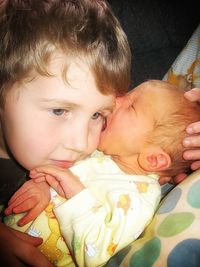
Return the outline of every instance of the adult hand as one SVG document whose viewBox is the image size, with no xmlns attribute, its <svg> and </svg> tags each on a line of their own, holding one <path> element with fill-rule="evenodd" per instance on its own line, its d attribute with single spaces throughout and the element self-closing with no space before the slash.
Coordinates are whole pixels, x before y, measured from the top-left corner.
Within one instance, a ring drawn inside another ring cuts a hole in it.
<svg viewBox="0 0 200 267">
<path fill-rule="evenodd" d="M 17 231 L 11 229 L 2 223 L 0 223 L 0 266 L 5 267 L 22 267 L 26 266 L 39 267 L 54 267 L 38 249 L 37 246 L 42 243 L 42 239 L 29 236 L 28 234 L 21 233 Z"/>
<path fill-rule="evenodd" d="M 191 170 L 196 170 L 200 168 L 200 121 L 190 124 L 186 129 L 186 131 L 189 136 L 187 136 L 183 141 L 183 145 L 189 150 L 186 150 L 183 154 L 184 159 L 187 160 L 191 160 L 195 161 L 191 164 Z M 171 183 L 176 185 L 177 184 L 184 180 L 187 176 L 187 174 L 183 173 L 181 173 L 174 177 L 160 177 L 159 182 L 162 185 L 166 183 Z M 200 88 L 194 88 L 189 91 L 185 92 L 184 97 L 189 100 L 193 102 L 197 101 L 200 102 Z"/>
<path fill-rule="evenodd" d="M 159 179 L 159 181 L 160 185 L 167 184 L 165 183 L 170 183 L 175 185 L 180 183 L 182 181 L 187 177 L 187 174 L 183 173 L 182 173 L 178 174 L 178 175 L 174 177 L 170 177 L 164 176 L 162 178 L 162 175 Z"/>
<path fill-rule="evenodd" d="M 189 136 L 188 136 L 183 140 L 183 144 L 188 150 L 184 152 L 183 157 L 187 160 L 194 160 L 194 161 L 191 165 L 191 169 L 194 170 L 196 170 L 200 168 L 200 121 L 198 121 L 196 122 L 191 124 L 187 126 L 186 132 L 187 132 Z M 187 99 L 193 102 L 196 101 L 200 102 L 200 88 L 194 88 L 189 91 L 187 91 L 184 95 Z"/>
</svg>

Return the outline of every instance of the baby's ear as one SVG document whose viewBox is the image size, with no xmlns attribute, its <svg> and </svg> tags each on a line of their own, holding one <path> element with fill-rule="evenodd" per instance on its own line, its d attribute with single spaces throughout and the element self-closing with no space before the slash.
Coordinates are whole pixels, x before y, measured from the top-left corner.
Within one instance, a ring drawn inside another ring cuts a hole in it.
<svg viewBox="0 0 200 267">
<path fill-rule="evenodd" d="M 142 168 L 147 171 L 154 172 L 162 171 L 167 169 L 170 167 L 171 163 L 171 159 L 169 155 L 169 154 L 164 151 L 159 147 L 151 147 L 150 149 L 146 149 L 140 154 L 139 159 L 139 163 Z"/>
</svg>

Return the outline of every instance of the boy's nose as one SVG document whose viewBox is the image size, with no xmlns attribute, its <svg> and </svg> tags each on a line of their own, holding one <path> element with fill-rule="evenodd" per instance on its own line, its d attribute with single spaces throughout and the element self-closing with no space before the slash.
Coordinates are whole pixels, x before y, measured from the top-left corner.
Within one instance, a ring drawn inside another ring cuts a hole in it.
<svg viewBox="0 0 200 267">
<path fill-rule="evenodd" d="M 80 137 L 74 138 L 73 145 L 73 149 L 78 152 L 85 152 L 87 150 L 88 142 L 88 137 L 83 133 L 78 136 Z"/>
<path fill-rule="evenodd" d="M 69 130 L 66 136 L 65 134 L 65 139 L 64 143 L 65 143 L 64 145 L 66 149 L 72 150 L 77 152 L 82 153 L 86 151 L 88 147 L 88 139 L 89 131 L 87 127 L 81 127 L 79 124 L 79 127 L 73 127 L 74 129 L 70 131 Z"/>
</svg>

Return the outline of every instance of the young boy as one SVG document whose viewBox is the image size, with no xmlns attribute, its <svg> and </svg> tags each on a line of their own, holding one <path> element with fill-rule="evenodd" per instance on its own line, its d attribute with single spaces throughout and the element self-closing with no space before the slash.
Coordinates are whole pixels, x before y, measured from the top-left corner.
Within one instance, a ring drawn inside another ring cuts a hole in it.
<svg viewBox="0 0 200 267">
<path fill-rule="evenodd" d="M 125 34 L 106 1 L 90 0 L 64 1 L 55 0 L 27 1 L 8 0 L 0 2 L 0 103 L 1 131 L 0 136 L 1 204 L 5 204 L 9 198 L 25 180 L 25 170 L 29 170 L 41 165 L 51 164 L 64 167 L 70 167 L 78 160 L 82 159 L 95 150 L 98 144 L 100 133 L 105 123 L 106 118 L 110 113 L 113 107 L 116 95 L 124 94 L 128 89 L 130 78 L 130 51 Z M 2 266 L 22 266 L 22 262 L 29 265 L 50 266 L 37 251 L 24 241 L 25 237 L 11 231 L 0 223 L 0 260 Z M 48 197 L 49 187 L 44 183 L 39 186 Z"/>
<path fill-rule="evenodd" d="M 191 163 L 182 159 L 184 148 L 180 140 L 184 139 L 186 126 L 200 119 L 200 106 L 196 103 L 191 103 L 185 99 L 181 90 L 166 82 L 152 80 L 142 84 L 129 93 L 119 101 L 112 115 L 109 115 L 108 126 L 102 133 L 99 149 L 105 153 L 96 152 L 90 157 L 78 163 L 69 170 L 52 165 L 38 167 L 30 172 L 30 176 L 38 182 L 47 181 L 64 199 L 60 199 L 55 193 L 50 204 L 36 220 L 23 228 L 17 226 L 18 216 L 12 216 L 5 221 L 9 226 L 22 231 L 26 231 L 30 234 L 43 237 L 44 242 L 39 249 L 57 266 L 101 266 L 115 253 L 137 238 L 151 220 L 160 198 L 160 187 L 158 183 L 159 175 L 168 175 L 172 176 L 178 173 L 188 171 Z M 60 231 L 65 241 L 61 238 Z"/>
</svg>

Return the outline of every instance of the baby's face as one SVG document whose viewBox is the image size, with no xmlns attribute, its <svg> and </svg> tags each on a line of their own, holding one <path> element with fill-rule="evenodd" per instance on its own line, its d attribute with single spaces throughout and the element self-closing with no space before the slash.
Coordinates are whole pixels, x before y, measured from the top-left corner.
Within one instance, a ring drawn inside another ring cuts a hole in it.
<svg viewBox="0 0 200 267">
<path fill-rule="evenodd" d="M 103 151 L 107 154 L 116 155 L 126 157 L 136 154 L 139 154 L 146 144 L 146 141 L 150 132 L 154 129 L 155 122 L 160 115 L 164 112 L 164 107 L 162 110 L 163 100 L 164 96 L 157 90 L 153 87 L 146 88 L 146 85 L 142 84 L 131 91 L 125 96 L 117 100 L 116 108 L 113 113 L 109 117 L 108 122 L 108 126 L 103 133 L 102 131 L 99 147 L 99 149 Z"/>
</svg>

